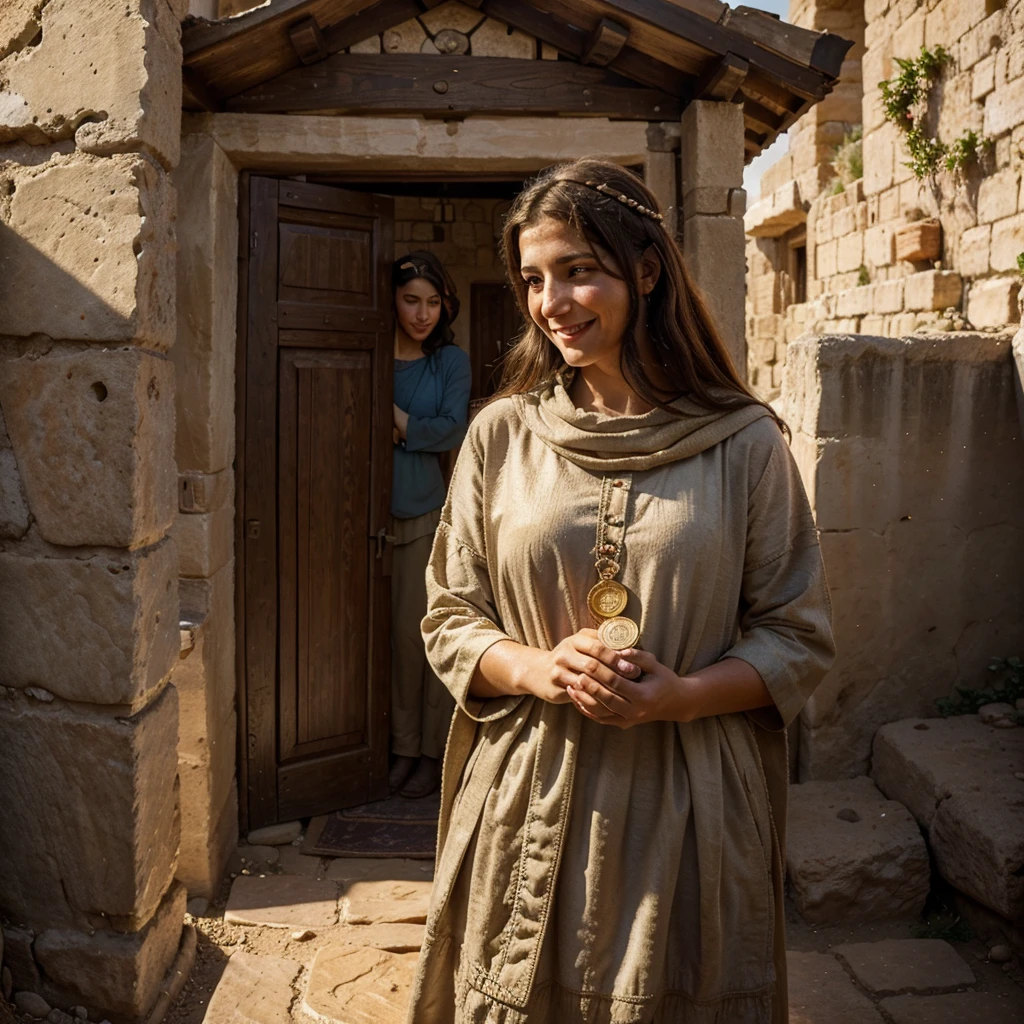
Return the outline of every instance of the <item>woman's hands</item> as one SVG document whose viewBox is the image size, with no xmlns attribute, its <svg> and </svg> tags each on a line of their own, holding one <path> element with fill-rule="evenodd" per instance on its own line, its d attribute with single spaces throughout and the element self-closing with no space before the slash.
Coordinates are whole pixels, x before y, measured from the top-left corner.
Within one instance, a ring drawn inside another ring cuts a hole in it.
<svg viewBox="0 0 1024 1024">
<path fill-rule="evenodd" d="M 620 668 L 614 679 L 600 678 L 586 671 L 579 672 L 567 688 L 568 695 L 579 712 L 598 723 L 626 728 L 647 722 L 669 720 L 689 720 L 681 717 L 680 699 L 685 696 L 685 680 L 661 663 L 650 653 L 634 649 L 613 653 Z"/>
<path fill-rule="evenodd" d="M 604 646 L 593 629 L 583 629 L 563 640 L 551 651 L 528 648 L 529 653 L 524 660 L 522 680 L 524 690 L 551 703 L 568 703 L 572 698 L 571 688 L 581 676 L 593 680 L 595 685 L 612 689 L 629 684 L 629 680 L 619 673 L 639 675 L 639 670 L 621 658 L 617 652 Z"/>
<path fill-rule="evenodd" d="M 393 416 L 394 430 L 397 435 L 395 439 L 395 444 L 400 439 L 405 439 L 407 435 L 409 416 L 408 412 L 401 409 L 393 402 Z"/>
</svg>

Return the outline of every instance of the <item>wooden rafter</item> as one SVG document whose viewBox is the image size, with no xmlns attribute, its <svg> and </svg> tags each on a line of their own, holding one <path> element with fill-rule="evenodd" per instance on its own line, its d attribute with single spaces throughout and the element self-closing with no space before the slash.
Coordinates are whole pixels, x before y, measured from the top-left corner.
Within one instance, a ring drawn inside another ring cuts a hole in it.
<svg viewBox="0 0 1024 1024">
<path fill-rule="evenodd" d="M 581 56 L 581 63 L 602 66 L 607 65 L 619 55 L 629 37 L 629 29 L 607 18 L 602 18 L 591 34 Z"/>
</svg>

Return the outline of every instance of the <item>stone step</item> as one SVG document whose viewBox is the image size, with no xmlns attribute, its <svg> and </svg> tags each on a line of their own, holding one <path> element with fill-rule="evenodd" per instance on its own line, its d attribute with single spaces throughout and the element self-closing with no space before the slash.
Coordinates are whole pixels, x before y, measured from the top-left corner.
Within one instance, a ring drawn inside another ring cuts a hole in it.
<svg viewBox="0 0 1024 1024">
<path fill-rule="evenodd" d="M 926 846 L 915 820 L 902 804 L 885 798 L 869 777 L 862 777 L 838 782 L 810 782 L 790 787 L 787 839 L 787 870 L 791 895 L 801 916 L 810 923 L 827 924 L 918 917 L 929 891 L 930 866 Z"/>
</svg>

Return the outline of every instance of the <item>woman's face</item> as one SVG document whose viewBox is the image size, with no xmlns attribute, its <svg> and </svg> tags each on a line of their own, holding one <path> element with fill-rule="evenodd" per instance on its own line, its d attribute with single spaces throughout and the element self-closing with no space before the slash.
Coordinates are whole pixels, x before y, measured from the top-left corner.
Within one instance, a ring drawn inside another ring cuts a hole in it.
<svg viewBox="0 0 1024 1024">
<path fill-rule="evenodd" d="M 442 305 L 441 297 L 433 284 L 423 278 L 415 278 L 395 290 L 395 303 L 398 326 L 412 341 L 421 344 L 427 339 L 438 323 L 441 315 Z"/>
<path fill-rule="evenodd" d="M 543 332 L 556 346 L 569 366 L 581 368 L 597 364 L 611 373 L 618 373 L 619 355 L 629 316 L 630 297 L 627 282 L 602 270 L 594 254 L 594 247 L 566 223 L 551 217 L 545 217 L 521 230 L 519 240 L 522 278 L 526 281 L 528 306 L 531 316 Z M 598 248 L 603 264 L 618 272 L 611 255 Z"/>
</svg>

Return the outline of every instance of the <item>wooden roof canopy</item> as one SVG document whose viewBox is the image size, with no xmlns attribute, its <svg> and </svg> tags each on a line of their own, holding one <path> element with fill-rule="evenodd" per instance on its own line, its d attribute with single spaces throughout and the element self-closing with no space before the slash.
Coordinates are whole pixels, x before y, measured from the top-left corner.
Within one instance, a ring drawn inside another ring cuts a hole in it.
<svg viewBox="0 0 1024 1024">
<path fill-rule="evenodd" d="M 590 115 L 633 120 L 672 121 L 695 98 L 743 102 L 747 160 L 756 155 L 833 87 L 851 42 L 831 33 L 818 33 L 787 24 L 764 12 L 710 0 L 461 0 L 465 4 L 558 50 L 558 60 L 406 53 L 348 53 L 346 48 L 439 6 L 442 0 L 273 0 L 243 14 L 215 22 L 189 18 L 182 29 L 184 102 L 185 110 L 269 113 L 416 115 L 455 119 L 471 115 Z"/>
</svg>

